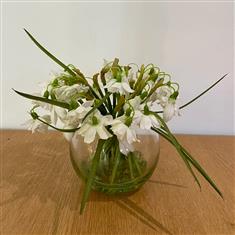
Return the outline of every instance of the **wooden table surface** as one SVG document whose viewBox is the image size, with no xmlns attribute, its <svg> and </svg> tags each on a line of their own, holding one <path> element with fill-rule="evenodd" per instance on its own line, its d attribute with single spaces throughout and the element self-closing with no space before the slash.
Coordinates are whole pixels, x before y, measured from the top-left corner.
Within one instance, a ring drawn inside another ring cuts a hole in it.
<svg viewBox="0 0 235 235">
<path fill-rule="evenodd" d="M 127 197 L 109 197 L 100 193 L 92 192 L 84 214 L 79 215 L 79 209 L 83 185 L 72 168 L 69 158 L 68 144 L 63 138 L 61 134 L 56 132 L 50 132 L 46 134 L 34 134 L 24 131 L 1 131 L 1 219 L 1 235 L 16 234 L 28 235 L 33 234 L 122 234 L 208 234 L 214 235 L 221 234 L 235 234 L 235 190 L 235 166 L 235 137 L 230 136 L 201 136 L 181 135 L 177 136 L 180 141 L 198 160 L 216 182 L 224 194 L 224 200 L 220 198 L 201 176 L 202 188 L 201 192 L 174 149 L 165 141 L 161 139 L 161 151 L 159 163 L 151 179 L 136 193 Z"/>
</svg>

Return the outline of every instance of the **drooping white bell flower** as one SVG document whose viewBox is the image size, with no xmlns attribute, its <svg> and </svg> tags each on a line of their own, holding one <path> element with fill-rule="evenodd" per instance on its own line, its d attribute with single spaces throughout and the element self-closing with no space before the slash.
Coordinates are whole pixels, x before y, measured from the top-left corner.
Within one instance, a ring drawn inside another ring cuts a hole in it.
<svg viewBox="0 0 235 235">
<path fill-rule="evenodd" d="M 151 127 L 158 127 L 160 126 L 158 121 L 154 115 L 150 113 L 151 114 L 147 114 L 147 115 L 140 111 L 136 111 L 134 117 L 134 123 L 140 127 L 140 129 L 147 130 L 151 130 Z"/>
<path fill-rule="evenodd" d="M 168 103 L 165 106 L 163 112 L 163 118 L 165 122 L 167 122 L 171 120 L 173 116 L 178 115 L 179 115 L 179 109 L 177 105 L 175 100 L 173 99 L 169 99 Z"/>
<path fill-rule="evenodd" d="M 120 147 L 120 151 L 124 154 L 126 155 L 128 152 L 133 151 L 133 147 L 132 144 L 137 141 L 138 141 L 136 134 L 136 131 L 137 127 L 133 125 L 128 126 L 128 125 L 125 124 L 125 116 L 123 116 L 113 120 L 111 123 L 111 129 L 113 132 L 117 137 L 119 141 Z"/>
<path fill-rule="evenodd" d="M 125 103 L 124 108 L 125 111 L 131 106 L 132 109 L 135 110 L 140 110 L 141 106 L 141 100 L 140 96 L 136 96 L 132 99 L 128 100 L 128 103 Z"/>
<path fill-rule="evenodd" d="M 87 118 L 81 126 L 80 129 L 74 134 L 78 134 L 84 137 L 84 142 L 90 144 L 88 143 L 92 143 L 95 140 L 96 136 L 97 135 L 98 135 L 100 139 L 107 139 L 111 137 L 112 136 L 106 128 L 107 124 L 108 126 L 112 120 L 112 116 L 111 115 L 103 116 L 97 111 L 96 113 L 89 116 Z"/>
<path fill-rule="evenodd" d="M 50 112 L 51 120 L 51 122 L 54 126 L 57 123 L 58 119 L 62 120 L 66 117 L 67 111 L 66 109 L 47 103 L 35 100 L 34 101 L 33 99 L 32 104 L 38 106 L 43 109 Z M 38 93 L 34 93 L 35 96 L 37 96 L 41 97 L 42 96 Z"/>
<path fill-rule="evenodd" d="M 115 79 L 111 79 L 106 85 L 105 88 L 107 88 L 109 92 L 114 93 L 120 93 L 121 95 L 131 93 L 135 92 L 134 91 L 134 90 L 130 88 L 130 86 L 128 82 L 124 81 L 119 82 Z"/>
<path fill-rule="evenodd" d="M 57 99 L 61 101 L 70 102 L 71 100 L 71 98 L 73 98 L 77 96 L 82 92 L 87 92 L 87 91 L 89 88 L 83 85 L 77 84 L 73 84 L 75 85 L 69 86 L 65 85 L 58 88 L 53 89 L 53 91 L 55 94 Z"/>
<path fill-rule="evenodd" d="M 57 106 L 51 105 L 51 106 L 49 111 L 51 112 L 51 121 L 55 126 L 59 118 L 63 123 L 63 121 L 66 117 L 67 113 L 67 110 L 63 108 Z"/>
<path fill-rule="evenodd" d="M 46 132 L 48 129 L 48 125 L 47 125 L 43 123 L 37 119 L 31 119 L 27 121 L 22 125 L 27 127 L 27 129 L 32 131 L 32 133 L 39 132 Z M 50 124 L 51 122 L 50 116 L 49 115 L 45 115 L 39 118 L 41 119 L 47 123 Z"/>
<path fill-rule="evenodd" d="M 107 88 L 109 92 L 114 93 L 120 93 L 121 95 L 126 94 L 133 93 L 134 91 L 130 86 L 129 84 L 129 80 L 131 80 L 131 76 L 130 72 L 128 76 L 126 76 L 125 72 L 122 72 L 120 75 L 120 77 L 118 79 L 112 78 L 108 81 L 105 87 L 106 88 Z"/>
<path fill-rule="evenodd" d="M 80 105 L 77 109 L 69 111 L 67 114 L 67 115 L 64 120 L 64 122 L 66 125 L 73 126 L 73 128 L 76 128 L 80 122 L 85 116 L 92 108 L 93 101 L 85 101 L 84 103 Z"/>
<path fill-rule="evenodd" d="M 152 101 L 157 100 L 162 107 L 166 107 L 165 106 L 168 102 L 169 98 L 173 93 L 174 91 L 168 86 L 162 86 L 158 88 L 153 95 L 154 99 L 154 100 Z"/>
</svg>

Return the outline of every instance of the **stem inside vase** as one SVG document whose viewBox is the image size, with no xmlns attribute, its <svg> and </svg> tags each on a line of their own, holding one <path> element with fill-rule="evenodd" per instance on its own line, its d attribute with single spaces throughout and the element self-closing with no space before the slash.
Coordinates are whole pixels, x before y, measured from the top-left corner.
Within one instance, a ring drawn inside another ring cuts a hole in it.
<svg viewBox="0 0 235 235">
<path fill-rule="evenodd" d="M 100 154 L 93 181 L 92 188 L 94 190 L 103 192 L 109 194 L 126 193 L 135 191 L 141 187 L 147 180 L 151 176 L 154 169 L 157 163 L 159 151 L 158 137 L 155 141 L 155 148 L 157 145 L 157 149 L 154 155 L 151 151 L 147 156 L 146 152 L 141 151 L 146 145 L 135 148 L 135 150 L 125 155 L 120 151 L 119 141 L 116 136 L 114 136 L 106 140 L 105 140 Z M 81 142 L 77 145 L 79 145 L 78 150 L 71 148 L 71 160 L 74 168 L 79 176 L 82 177 L 85 182 L 87 182 L 88 176 L 91 169 L 92 162 L 96 153 L 96 146 L 94 145 L 92 146 L 86 145 L 86 150 L 82 149 L 83 146 Z M 152 141 L 153 137 L 145 136 L 144 141 Z M 83 159 L 80 157 L 78 162 L 79 154 L 74 153 L 78 151 L 84 155 Z M 155 159 L 151 159 L 151 163 L 148 157 L 151 153 Z"/>
</svg>

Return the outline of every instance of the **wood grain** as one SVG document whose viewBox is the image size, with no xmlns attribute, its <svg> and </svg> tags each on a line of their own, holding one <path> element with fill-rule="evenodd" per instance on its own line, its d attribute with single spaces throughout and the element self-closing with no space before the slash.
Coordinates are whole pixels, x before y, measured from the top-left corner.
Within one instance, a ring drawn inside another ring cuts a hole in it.
<svg viewBox="0 0 235 235">
<path fill-rule="evenodd" d="M 202 190 L 200 191 L 175 150 L 165 141 L 161 140 L 161 151 L 159 164 L 150 180 L 136 193 L 127 197 L 109 197 L 99 193 L 92 192 L 84 214 L 79 216 L 79 209 L 83 185 L 73 170 L 69 159 L 68 144 L 63 138 L 60 133 L 52 132 L 45 134 L 32 134 L 27 131 L 1 131 L 1 218 L 1 235 L 16 234 L 24 235 L 33 234 L 120 234 L 204 234 L 218 235 L 225 234 L 235 234 L 235 194 L 234 190 L 235 182 L 235 137 L 223 136 L 200 136 L 180 135 L 176 136 L 180 141 L 201 163 L 223 192 L 225 200 L 221 199 L 205 181 L 201 176 Z"/>
</svg>

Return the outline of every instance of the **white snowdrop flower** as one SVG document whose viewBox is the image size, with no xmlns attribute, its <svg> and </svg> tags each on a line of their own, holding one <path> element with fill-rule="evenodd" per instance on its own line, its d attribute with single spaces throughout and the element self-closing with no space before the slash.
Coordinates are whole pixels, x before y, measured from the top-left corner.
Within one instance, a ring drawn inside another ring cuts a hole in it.
<svg viewBox="0 0 235 235">
<path fill-rule="evenodd" d="M 141 106 L 141 100 L 140 96 L 136 96 L 132 99 L 128 100 L 128 103 L 125 103 L 124 108 L 124 110 L 126 110 L 131 106 L 132 109 L 136 110 L 140 110 Z"/>
<path fill-rule="evenodd" d="M 172 87 L 171 89 L 169 86 L 162 86 L 160 87 L 159 87 L 156 91 L 153 96 L 155 100 L 159 100 L 158 101 L 162 107 L 166 107 L 165 106 L 168 102 L 169 98 L 173 93 Z"/>
<path fill-rule="evenodd" d="M 159 102 L 158 101 L 154 101 L 153 103 L 153 101 L 149 101 L 148 103 L 147 101 L 147 105 L 150 111 L 155 112 L 160 111 L 158 110 L 162 107 L 159 107 Z"/>
<path fill-rule="evenodd" d="M 65 85 L 58 88 L 53 89 L 53 90 L 55 94 L 57 99 L 61 101 L 70 102 L 72 97 L 73 97 L 80 94 L 79 93 L 83 92 L 87 92 L 88 89 L 89 88 L 83 85 L 77 84 L 73 84 L 75 85 L 69 86 Z"/>
<path fill-rule="evenodd" d="M 169 99 L 168 103 L 165 106 L 163 112 L 163 118 L 165 122 L 167 122 L 171 120 L 173 116 L 178 115 L 179 115 L 179 109 L 177 105 L 175 100 L 173 99 Z"/>
<path fill-rule="evenodd" d="M 106 88 L 107 88 L 109 92 L 114 93 L 120 93 L 121 95 L 131 93 L 135 92 L 133 91 L 135 90 L 131 89 L 129 83 L 127 81 L 123 81 L 119 82 L 115 79 L 110 79 L 112 80 L 108 81 L 105 87 Z"/>
<path fill-rule="evenodd" d="M 136 110 L 135 113 L 133 120 L 133 123 L 140 128 L 144 130 L 151 130 L 151 127 L 159 127 L 159 123 L 155 116 L 153 114 L 149 114 L 147 115 L 143 113 L 145 112 L 138 110 Z"/>
<path fill-rule="evenodd" d="M 48 129 L 48 125 L 47 125 L 36 119 L 31 119 L 27 121 L 23 124 L 23 125 L 27 127 L 27 129 L 32 131 L 32 133 L 39 132 L 46 132 Z M 49 115 L 45 115 L 39 118 L 46 122 L 50 124 L 51 122 L 50 117 Z"/>
<path fill-rule="evenodd" d="M 134 148 L 132 144 L 137 141 L 138 141 L 136 134 L 136 131 L 137 127 L 133 125 L 128 126 L 124 123 L 125 119 L 126 118 L 122 116 L 112 121 L 111 125 L 112 125 L 111 129 L 113 132 L 117 137 L 119 141 L 120 147 L 120 151 L 125 155 L 127 155 L 129 152 L 134 151 Z"/>
<path fill-rule="evenodd" d="M 129 152 L 133 152 L 135 150 L 133 145 L 128 143 L 126 140 L 122 141 L 119 140 L 119 148 L 121 153 L 127 156 L 127 155 Z"/>
<path fill-rule="evenodd" d="M 136 111 L 135 114 L 134 118 L 134 122 L 137 126 L 138 124 L 140 128 L 144 130 L 151 130 L 151 127 L 158 127 L 160 126 L 158 121 L 154 115 L 152 114 L 145 115 L 144 113 L 140 111 Z"/>
<path fill-rule="evenodd" d="M 66 109 L 47 103 L 35 100 L 33 100 L 32 103 L 34 105 L 36 105 L 40 107 L 45 110 L 50 112 L 51 120 L 51 121 L 54 125 L 58 122 L 57 121 L 59 117 L 62 121 L 66 116 L 67 112 Z M 36 96 L 40 96 L 41 98 L 41 95 L 37 93 L 33 94 Z"/>
<path fill-rule="evenodd" d="M 122 72 L 121 77 L 119 78 L 120 80 L 113 78 L 110 79 L 107 83 L 105 87 L 106 88 L 107 88 L 109 92 L 114 93 L 120 93 L 121 95 L 126 94 L 132 93 L 135 91 L 130 87 L 129 82 L 130 78 L 131 80 L 130 73 L 127 77 L 125 73 L 126 72 Z"/>
<path fill-rule="evenodd" d="M 96 136 L 97 135 L 98 135 L 100 139 L 107 139 L 111 137 L 112 136 L 108 131 L 106 128 L 107 124 L 108 126 L 112 119 L 112 117 L 111 115 L 103 116 L 98 112 L 96 112 L 96 113 L 92 115 L 87 117 L 87 118 L 76 133 L 84 137 L 84 142 L 90 144 L 88 143 L 92 143 L 95 140 Z"/>
<path fill-rule="evenodd" d="M 112 125 L 111 129 L 115 135 L 116 135 L 119 140 L 124 141 L 126 140 L 129 144 L 133 144 L 132 143 L 137 141 L 136 133 L 135 129 L 137 129 L 132 125 L 128 126 L 122 121 L 123 117 L 119 118 L 118 118 L 112 121 L 111 124 Z"/>
<path fill-rule="evenodd" d="M 86 101 L 77 108 L 77 109 L 67 112 L 67 116 L 64 118 L 63 122 L 67 125 L 72 126 L 74 128 L 78 127 L 78 126 L 81 121 L 85 116 L 92 108 L 93 101 Z"/>
<path fill-rule="evenodd" d="M 67 114 L 67 110 L 63 108 L 53 105 L 50 105 L 49 108 L 51 118 L 51 122 L 55 125 L 57 122 L 59 118 L 62 121 L 66 118 Z"/>
<path fill-rule="evenodd" d="M 114 78 L 113 77 L 112 71 L 109 70 L 107 73 L 105 73 L 104 77 L 105 75 L 105 80 L 108 81 L 109 81 Z"/>
</svg>

